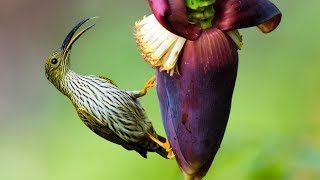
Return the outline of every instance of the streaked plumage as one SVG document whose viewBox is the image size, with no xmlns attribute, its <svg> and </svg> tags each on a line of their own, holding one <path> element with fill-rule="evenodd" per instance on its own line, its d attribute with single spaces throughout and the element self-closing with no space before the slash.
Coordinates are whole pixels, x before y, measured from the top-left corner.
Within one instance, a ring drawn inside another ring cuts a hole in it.
<svg viewBox="0 0 320 180">
<path fill-rule="evenodd" d="M 93 26 L 88 27 L 73 37 L 77 29 L 89 19 L 82 21 L 69 33 L 60 49 L 59 49 L 49 57 L 46 63 L 45 68 L 46 77 L 56 88 L 70 99 L 75 107 L 80 118 L 91 130 L 100 136 L 112 142 L 120 145 L 129 150 L 135 150 L 145 158 L 147 151 L 156 152 L 162 156 L 167 157 L 168 152 L 156 143 L 152 138 L 156 138 L 163 142 L 166 139 L 157 135 L 144 109 L 137 98 L 146 94 L 146 89 L 153 86 L 154 78 L 147 82 L 143 91 L 126 91 L 119 88 L 109 79 L 104 77 L 78 75 L 70 69 L 70 50 L 73 44 L 82 34 Z"/>
</svg>

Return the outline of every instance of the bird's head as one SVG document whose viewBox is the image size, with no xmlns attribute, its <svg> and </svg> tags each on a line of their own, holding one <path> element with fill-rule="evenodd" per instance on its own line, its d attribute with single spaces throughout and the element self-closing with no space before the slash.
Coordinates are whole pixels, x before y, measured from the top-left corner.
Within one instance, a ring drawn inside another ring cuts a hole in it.
<svg viewBox="0 0 320 180">
<path fill-rule="evenodd" d="M 76 32 L 84 23 L 93 18 L 88 18 L 84 20 L 83 20 L 76 25 L 69 33 L 66 37 L 62 44 L 62 46 L 47 58 L 45 65 L 45 74 L 47 79 L 59 89 L 59 88 L 66 73 L 69 71 L 70 67 L 70 54 L 72 46 L 77 39 L 88 30 L 94 26 L 96 24 L 93 24 L 86 28 L 82 30 L 78 33 L 75 35 Z"/>
</svg>

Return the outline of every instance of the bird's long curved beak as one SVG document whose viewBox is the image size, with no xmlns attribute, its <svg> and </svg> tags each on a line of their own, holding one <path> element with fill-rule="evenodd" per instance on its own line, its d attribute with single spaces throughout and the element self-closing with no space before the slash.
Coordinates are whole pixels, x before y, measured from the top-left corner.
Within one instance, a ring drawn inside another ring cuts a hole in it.
<svg viewBox="0 0 320 180">
<path fill-rule="evenodd" d="M 92 19 L 96 18 L 98 17 L 91 17 L 93 18 L 88 18 L 84 20 L 83 20 L 76 25 L 69 33 L 66 37 L 62 44 L 61 49 L 63 51 L 63 55 L 64 59 L 68 54 L 68 52 L 70 52 L 70 50 L 75 41 L 83 34 L 88 30 L 94 26 L 96 24 L 93 24 L 86 28 L 82 30 L 77 34 L 74 37 L 74 35 L 76 32 L 83 24 Z"/>
</svg>

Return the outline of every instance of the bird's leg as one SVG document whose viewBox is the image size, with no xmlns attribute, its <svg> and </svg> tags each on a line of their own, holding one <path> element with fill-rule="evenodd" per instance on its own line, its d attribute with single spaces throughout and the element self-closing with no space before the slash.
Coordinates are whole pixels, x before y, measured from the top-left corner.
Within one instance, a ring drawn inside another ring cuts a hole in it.
<svg viewBox="0 0 320 180">
<path fill-rule="evenodd" d="M 138 98 L 143 96 L 146 95 L 147 91 L 147 89 L 155 87 L 155 82 L 156 78 L 154 75 L 152 78 L 147 81 L 143 89 L 139 91 L 131 91 L 130 93 L 134 98 Z"/>
<path fill-rule="evenodd" d="M 168 159 L 174 159 L 175 157 L 175 156 L 172 149 L 170 144 L 167 138 L 166 137 L 166 142 L 164 143 L 160 141 L 160 140 L 156 138 L 152 135 L 148 133 L 149 138 L 155 142 L 160 146 L 165 149 L 168 153 L 167 155 Z"/>
</svg>

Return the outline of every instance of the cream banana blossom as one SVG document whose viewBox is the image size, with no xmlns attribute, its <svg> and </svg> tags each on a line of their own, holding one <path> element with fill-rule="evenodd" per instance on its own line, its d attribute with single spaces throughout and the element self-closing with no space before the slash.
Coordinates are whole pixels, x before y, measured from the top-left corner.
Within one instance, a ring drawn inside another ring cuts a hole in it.
<svg viewBox="0 0 320 180">
<path fill-rule="evenodd" d="M 157 20 L 153 14 L 150 15 L 144 18 L 140 21 L 136 21 L 134 29 L 135 29 L 135 37 L 138 48 L 141 52 L 142 57 L 154 68 L 159 67 L 159 71 L 165 71 L 172 76 L 174 72 L 178 72 L 177 61 L 181 51 L 187 39 L 176 35 L 165 29 Z M 239 49 L 241 49 L 243 45 L 242 37 L 237 29 L 227 32 L 227 33 L 236 44 Z"/>
</svg>

